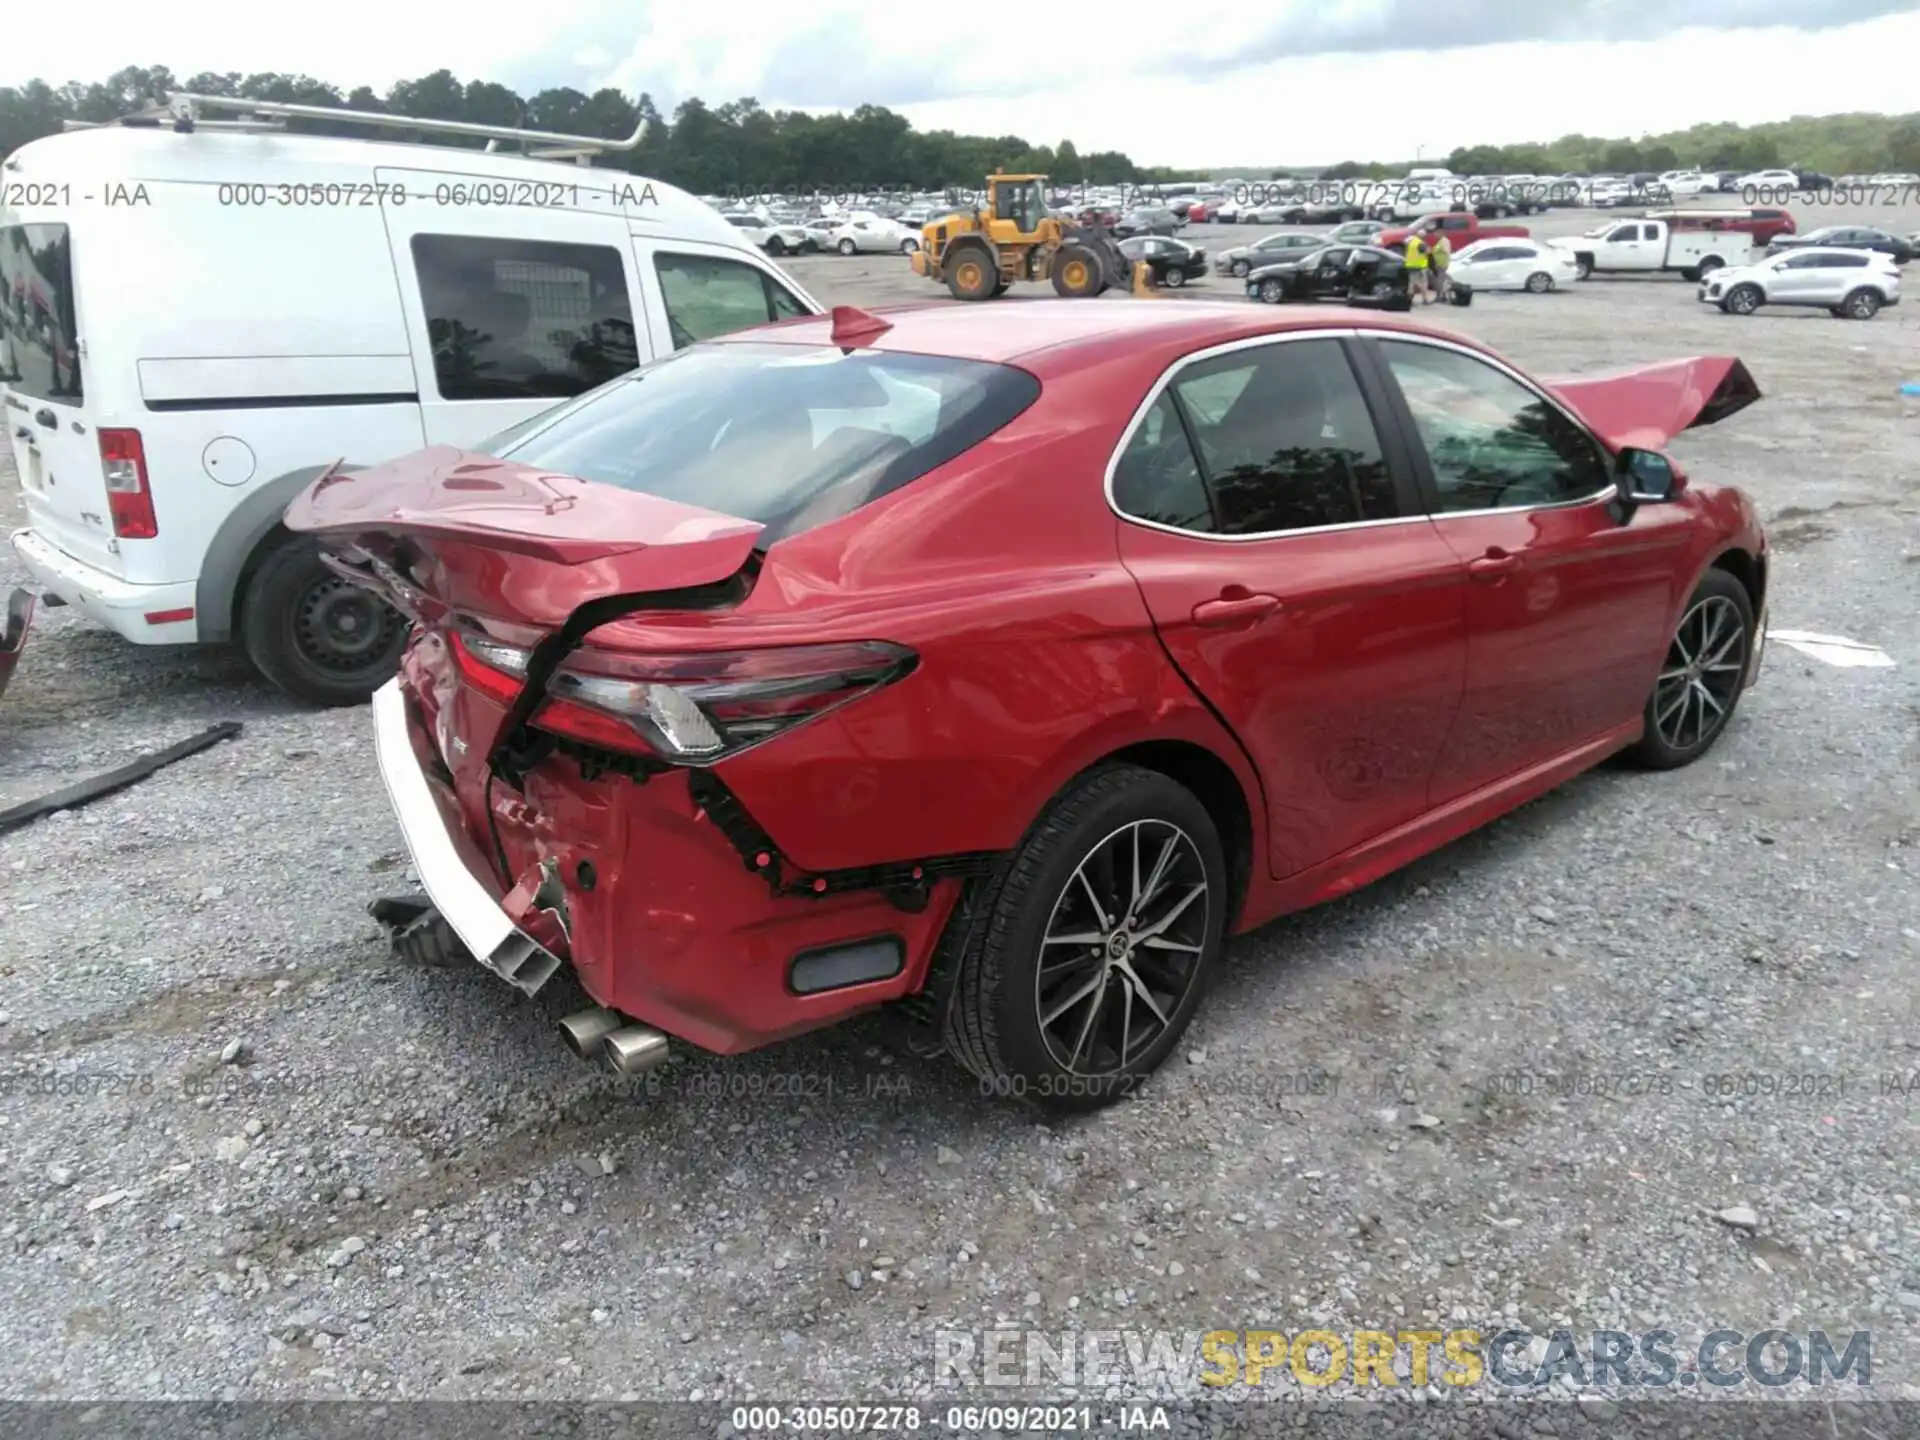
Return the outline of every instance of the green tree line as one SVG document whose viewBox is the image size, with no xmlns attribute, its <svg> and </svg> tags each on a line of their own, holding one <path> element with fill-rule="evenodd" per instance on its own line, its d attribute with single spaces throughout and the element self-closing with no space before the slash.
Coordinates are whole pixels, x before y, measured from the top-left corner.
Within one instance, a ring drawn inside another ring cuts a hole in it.
<svg viewBox="0 0 1920 1440">
<path fill-rule="evenodd" d="M 669 120 L 646 93 L 632 99 L 610 88 L 589 95 L 570 88 L 550 88 L 525 98 L 499 83 L 459 80 L 446 69 L 395 84 L 383 96 L 364 86 L 347 91 L 302 75 L 202 73 L 178 80 L 166 67 L 127 67 L 100 83 L 0 87 L 0 155 L 62 129 L 63 121 L 103 122 L 137 111 L 179 91 L 616 138 L 630 136 L 643 117 L 650 124 L 637 150 L 598 161 L 705 194 L 886 186 L 934 189 L 951 185 L 974 187 L 996 168 L 1049 174 L 1062 182 L 1107 185 L 1175 178 L 1174 172 L 1137 166 L 1126 154 L 1110 151 L 1080 153 L 1069 139 L 1048 147 L 1017 136 L 966 136 L 949 130 L 917 131 L 905 118 L 883 107 L 865 105 L 843 115 L 767 109 L 750 97 L 713 107 L 694 97 L 678 104 Z M 364 126 L 295 118 L 288 129 L 313 134 L 365 135 Z M 430 135 L 438 143 L 483 145 Z"/>
<path fill-rule="evenodd" d="M 382 95 L 365 85 L 346 91 L 303 75 L 202 73 L 178 80 L 166 67 L 127 67 L 102 82 L 0 87 L 0 155 L 62 129 L 64 121 L 106 122 L 150 105 L 174 90 L 619 138 L 647 119 L 647 134 L 636 151 L 599 160 L 704 194 L 890 186 L 970 188 L 995 169 L 1046 173 L 1063 183 L 1106 185 L 1298 175 L 1330 179 L 1383 178 L 1403 173 L 1411 161 L 1346 160 L 1332 166 L 1190 170 L 1140 166 L 1118 151 L 1080 152 L 1069 138 L 1049 147 L 1015 136 L 965 136 L 949 130 L 921 131 L 886 107 L 866 105 L 844 114 L 765 109 L 751 97 L 712 107 L 696 97 L 681 102 L 667 118 L 647 93 L 632 99 L 615 90 L 545 89 L 527 98 L 498 83 L 459 80 L 447 69 L 395 84 Z M 1459 147 L 1445 159 L 1460 174 L 1660 171 L 1683 166 L 1744 171 L 1783 165 L 1835 174 L 1880 171 L 1920 171 L 1920 115 L 1839 114 L 1748 126 L 1719 122 L 1637 140 L 1579 135 L 1534 144 Z M 352 124 L 294 120 L 288 128 L 308 133 L 365 134 Z"/>
</svg>

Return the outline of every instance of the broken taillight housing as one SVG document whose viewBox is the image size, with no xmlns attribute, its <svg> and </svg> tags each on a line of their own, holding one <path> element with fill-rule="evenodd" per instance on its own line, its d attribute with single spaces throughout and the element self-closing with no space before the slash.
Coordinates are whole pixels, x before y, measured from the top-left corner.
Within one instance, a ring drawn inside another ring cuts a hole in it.
<svg viewBox="0 0 1920 1440">
<path fill-rule="evenodd" d="M 535 728 L 590 744 L 637 754 L 650 752 L 679 765 L 706 766 L 731 756 L 907 675 L 917 661 L 913 650 L 887 642 L 861 641 L 666 655 L 644 655 L 583 648 L 571 653 L 547 682 L 546 697 L 531 716 Z M 527 673 L 529 650 L 467 631 L 456 638 L 463 669 L 484 668 L 495 676 L 483 683 L 492 690 L 516 689 Z"/>
</svg>

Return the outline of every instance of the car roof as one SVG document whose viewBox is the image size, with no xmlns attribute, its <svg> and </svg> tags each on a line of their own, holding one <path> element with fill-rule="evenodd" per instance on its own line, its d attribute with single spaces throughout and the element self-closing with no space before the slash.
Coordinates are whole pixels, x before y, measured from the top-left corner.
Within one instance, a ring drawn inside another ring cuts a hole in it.
<svg viewBox="0 0 1920 1440">
<path fill-rule="evenodd" d="M 1101 301 L 1082 299 L 999 300 L 983 303 L 877 307 L 867 312 L 887 321 L 891 328 L 875 337 L 860 337 L 860 348 L 1018 365 L 1046 378 L 1092 368 L 1118 355 L 1140 356 L 1162 366 L 1189 352 L 1243 339 L 1317 330 L 1434 334 L 1484 352 L 1479 341 L 1380 312 L 1325 310 L 1293 313 L 1239 301 Z M 796 319 L 719 337 L 712 344 L 768 342 L 831 345 L 831 315 Z"/>
<path fill-rule="evenodd" d="M 686 191 L 652 178 L 609 166 L 592 167 L 452 146 L 278 132 L 248 133 L 200 130 L 183 134 L 164 127 L 108 125 L 48 136 L 24 144 L 8 160 L 9 172 L 19 179 L 60 178 L 78 184 L 134 185 L 140 183 L 219 181 L 250 184 L 366 182 L 376 169 L 422 171 L 506 181 L 568 185 L 619 187 L 619 195 L 631 194 L 639 203 L 610 204 L 586 213 L 615 214 L 686 237 L 709 233 L 729 245 L 738 243 L 715 209 Z"/>
</svg>

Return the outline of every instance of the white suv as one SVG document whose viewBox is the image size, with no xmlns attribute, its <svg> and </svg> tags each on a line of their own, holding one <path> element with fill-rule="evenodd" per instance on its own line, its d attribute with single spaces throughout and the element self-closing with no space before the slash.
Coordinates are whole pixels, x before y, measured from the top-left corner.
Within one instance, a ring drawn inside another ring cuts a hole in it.
<svg viewBox="0 0 1920 1440">
<path fill-rule="evenodd" d="M 1901 278 L 1891 256 L 1875 252 L 1834 247 L 1802 247 L 1753 264 L 1718 268 L 1700 282 L 1697 298 L 1728 313 L 1747 315 L 1767 304 L 1827 307 L 1836 316 L 1862 320 L 1872 318 L 1880 309 L 1899 304 Z"/>
<path fill-rule="evenodd" d="M 175 95 L 171 113 L 31 141 L 6 160 L 0 217 L 0 411 L 21 481 L 28 524 L 12 543 L 37 584 L 128 639 L 147 644 L 238 641 L 263 675 L 308 703 L 354 703 L 385 681 L 405 640 L 401 621 L 322 565 L 316 546 L 280 526 L 286 504 L 328 466 L 365 467 L 431 444 L 464 449 L 649 360 L 711 336 L 821 308 L 714 210 L 681 191 L 620 170 L 551 163 L 636 144 L 267 104 Z M 278 119 L 315 116 L 545 143 L 545 159 L 436 146 L 280 133 Z M 242 120 L 207 123 L 202 110 L 243 108 Z"/>
</svg>

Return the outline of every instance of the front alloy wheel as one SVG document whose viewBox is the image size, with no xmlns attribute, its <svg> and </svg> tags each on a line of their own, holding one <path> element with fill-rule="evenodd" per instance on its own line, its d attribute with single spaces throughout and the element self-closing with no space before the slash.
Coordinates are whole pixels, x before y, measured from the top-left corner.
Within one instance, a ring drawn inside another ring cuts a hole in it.
<svg viewBox="0 0 1920 1440">
<path fill-rule="evenodd" d="M 1754 640 L 1753 604 L 1742 582 L 1724 570 L 1710 570 L 1694 592 L 1672 638 L 1643 717 L 1644 735 L 1631 753 L 1644 764 L 1657 769 L 1678 768 L 1703 756 L 1721 735 L 1739 702 Z"/>
<path fill-rule="evenodd" d="M 1225 856 L 1212 818 L 1194 794 L 1163 774 L 1119 763 L 1092 771 L 1059 795 L 1003 870 L 983 885 L 953 923 L 969 925 L 946 1030 L 949 1046 L 988 1094 L 1016 1097 L 1055 1112 L 1089 1111 L 1126 1096 L 1171 1053 L 1197 1007 L 1226 930 L 1228 902 Z"/>
</svg>

